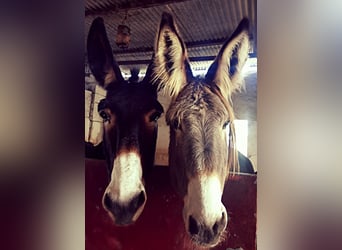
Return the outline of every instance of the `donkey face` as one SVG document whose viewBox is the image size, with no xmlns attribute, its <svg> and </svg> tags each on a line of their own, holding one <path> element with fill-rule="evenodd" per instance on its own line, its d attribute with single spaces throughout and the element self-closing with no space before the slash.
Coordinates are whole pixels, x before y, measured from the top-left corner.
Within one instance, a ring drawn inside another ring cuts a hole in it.
<svg viewBox="0 0 342 250">
<path fill-rule="evenodd" d="M 144 185 L 144 181 L 143 177 L 149 167 L 153 165 L 157 133 L 157 121 L 164 109 L 157 100 L 157 95 L 156 88 L 149 83 L 149 74 L 147 73 L 144 80 L 139 83 L 131 83 L 124 81 L 119 68 L 113 57 L 111 48 L 106 33 L 104 24 L 102 18 L 98 18 L 93 21 L 89 32 L 87 45 L 88 55 L 88 59 L 91 70 L 100 85 L 107 90 L 106 98 L 99 103 L 98 110 L 103 120 L 104 137 L 103 137 L 106 153 L 107 164 L 111 180 L 106 189 L 103 198 L 103 205 L 117 225 L 126 225 L 135 222 L 143 210 L 147 198 Z"/>
<path fill-rule="evenodd" d="M 248 56 L 248 19 L 243 19 L 236 30 L 225 44 L 209 69 L 205 79 L 194 78 L 189 65 L 184 44 L 177 31 L 171 15 L 164 13 L 162 19 L 157 39 L 154 63 L 154 80 L 160 89 L 172 97 L 166 116 L 167 122 L 170 128 L 169 163 L 174 184 L 184 201 L 183 218 L 187 232 L 195 243 L 205 247 L 213 247 L 219 243 L 227 224 L 227 212 L 221 200 L 225 181 L 228 176 L 229 165 L 233 166 L 236 151 L 232 145 L 228 146 L 225 127 L 229 126 L 232 136 L 234 136 L 233 124 L 234 116 L 230 98 L 233 91 L 241 87 L 240 74 L 241 70 Z M 228 140 L 233 144 L 234 140 Z"/>
</svg>

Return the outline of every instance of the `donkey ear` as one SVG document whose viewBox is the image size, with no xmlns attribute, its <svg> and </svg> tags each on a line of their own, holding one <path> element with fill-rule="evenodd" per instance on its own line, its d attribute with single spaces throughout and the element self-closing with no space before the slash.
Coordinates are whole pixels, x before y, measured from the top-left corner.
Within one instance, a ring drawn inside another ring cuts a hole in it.
<svg viewBox="0 0 342 250">
<path fill-rule="evenodd" d="M 96 79 L 100 85 L 106 89 L 110 84 L 114 82 L 123 80 L 119 67 L 116 63 L 114 59 L 112 51 L 107 35 L 103 19 L 98 16 L 93 22 L 90 28 L 87 40 L 87 48 L 88 60 L 90 68 Z"/>
<path fill-rule="evenodd" d="M 206 82 L 215 84 L 220 90 L 222 94 L 226 97 L 231 97 L 232 92 L 243 87 L 243 81 L 241 71 L 248 57 L 249 45 L 249 38 L 248 34 L 249 30 L 249 20 L 245 17 L 240 23 L 237 28 L 231 36 L 225 43 L 219 52 L 215 60 L 208 70 L 206 77 Z"/>
<path fill-rule="evenodd" d="M 149 83 L 150 85 L 153 81 L 153 69 L 154 67 L 153 62 L 154 58 L 154 54 L 152 55 L 152 59 L 151 61 L 147 67 L 144 78 L 143 77 L 143 81 Z"/>
<path fill-rule="evenodd" d="M 180 37 L 171 14 L 164 12 L 162 15 L 160 26 L 156 41 L 155 48 L 153 75 L 153 80 L 154 84 L 158 85 L 158 90 L 163 90 L 168 95 L 175 97 L 185 85 L 187 81 L 187 77 L 192 77 L 192 74 L 188 60 L 186 49 L 184 43 Z"/>
</svg>

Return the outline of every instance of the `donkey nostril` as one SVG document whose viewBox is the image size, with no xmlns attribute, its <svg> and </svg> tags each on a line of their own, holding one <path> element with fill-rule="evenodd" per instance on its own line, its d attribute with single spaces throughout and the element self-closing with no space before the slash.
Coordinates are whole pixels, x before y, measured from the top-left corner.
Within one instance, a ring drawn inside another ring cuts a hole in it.
<svg viewBox="0 0 342 250">
<path fill-rule="evenodd" d="M 108 194 L 106 193 L 104 197 L 104 206 L 107 208 L 111 208 L 112 201 Z"/>
<path fill-rule="evenodd" d="M 145 193 L 142 191 L 130 201 L 128 208 L 131 213 L 135 213 L 144 203 L 146 199 Z"/>
<path fill-rule="evenodd" d="M 191 235 L 193 235 L 198 234 L 199 230 L 197 223 L 195 220 L 192 216 L 189 216 L 189 231 Z"/>
<path fill-rule="evenodd" d="M 215 235 L 218 233 L 218 223 L 216 222 L 213 226 L 212 228 Z"/>
<path fill-rule="evenodd" d="M 222 224 L 226 224 L 228 222 L 228 218 L 226 214 L 223 212 L 222 211 L 222 216 L 220 221 Z"/>
<path fill-rule="evenodd" d="M 215 236 L 216 235 L 220 232 L 219 231 L 223 230 L 226 224 L 226 217 L 224 212 L 222 212 L 221 217 L 220 219 L 216 221 L 217 222 L 213 225 L 212 229 Z"/>
<path fill-rule="evenodd" d="M 146 197 L 145 198 L 145 193 L 142 191 L 141 191 L 138 197 L 137 206 L 138 208 L 144 204 Z"/>
</svg>

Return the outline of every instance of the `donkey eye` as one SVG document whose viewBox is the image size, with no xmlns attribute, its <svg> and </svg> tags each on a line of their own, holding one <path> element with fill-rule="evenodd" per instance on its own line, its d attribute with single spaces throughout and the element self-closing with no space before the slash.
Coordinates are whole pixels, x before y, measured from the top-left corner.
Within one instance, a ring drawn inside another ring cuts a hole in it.
<svg viewBox="0 0 342 250">
<path fill-rule="evenodd" d="M 103 110 L 101 110 L 100 109 L 99 114 L 102 118 L 104 121 L 108 121 L 110 118 L 108 114 Z"/>
<path fill-rule="evenodd" d="M 226 121 L 223 125 L 223 129 L 227 129 L 225 128 L 229 125 L 230 121 Z"/>
<path fill-rule="evenodd" d="M 152 114 L 150 117 L 150 122 L 157 122 L 157 121 L 160 117 L 162 113 L 158 111 L 157 111 L 153 113 Z"/>
</svg>

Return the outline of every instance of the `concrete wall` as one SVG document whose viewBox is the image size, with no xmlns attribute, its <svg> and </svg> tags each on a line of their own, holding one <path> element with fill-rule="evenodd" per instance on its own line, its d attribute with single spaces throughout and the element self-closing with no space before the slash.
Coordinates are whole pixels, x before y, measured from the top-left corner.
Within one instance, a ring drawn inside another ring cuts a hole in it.
<svg viewBox="0 0 342 250">
<path fill-rule="evenodd" d="M 257 72 L 253 71 L 248 73 L 245 77 L 245 90 L 240 93 L 233 94 L 233 102 L 235 114 L 237 119 L 248 120 L 248 146 L 246 158 L 247 156 L 252 162 L 256 171 L 257 169 Z"/>
<path fill-rule="evenodd" d="M 105 98 L 106 92 L 105 90 L 100 87 L 96 85 L 95 85 L 92 91 L 88 90 L 85 90 L 85 140 L 86 142 L 90 142 L 95 146 L 99 144 L 102 140 L 103 129 L 102 126 L 102 119 L 99 115 L 97 109 L 98 111 L 98 103 L 99 103 L 101 99 Z"/>
</svg>

